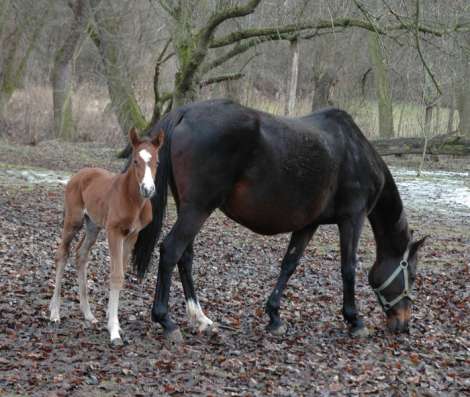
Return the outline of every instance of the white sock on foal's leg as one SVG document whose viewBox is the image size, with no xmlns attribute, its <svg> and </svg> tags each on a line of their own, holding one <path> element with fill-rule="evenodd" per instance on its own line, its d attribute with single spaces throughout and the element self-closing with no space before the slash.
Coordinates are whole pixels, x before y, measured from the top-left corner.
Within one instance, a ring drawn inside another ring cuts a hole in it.
<svg viewBox="0 0 470 397">
<path fill-rule="evenodd" d="M 199 302 L 195 301 L 192 299 L 188 299 L 186 303 L 186 308 L 187 314 L 191 324 L 197 328 L 198 332 L 202 332 L 210 328 L 213 324 L 212 320 L 205 316 L 200 306 Z"/>
<path fill-rule="evenodd" d="M 119 320 L 118 319 L 118 314 L 119 296 L 120 290 L 111 288 L 110 290 L 108 308 L 108 328 L 110 335 L 111 342 L 121 339 L 119 332 L 120 332 Z"/>
</svg>

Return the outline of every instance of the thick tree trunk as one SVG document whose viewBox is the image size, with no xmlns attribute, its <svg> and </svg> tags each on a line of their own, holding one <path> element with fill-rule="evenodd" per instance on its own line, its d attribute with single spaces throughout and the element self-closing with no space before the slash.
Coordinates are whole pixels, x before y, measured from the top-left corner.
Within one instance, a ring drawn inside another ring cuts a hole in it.
<svg viewBox="0 0 470 397">
<path fill-rule="evenodd" d="M 470 139 L 467 137 L 458 136 L 454 134 L 447 134 L 445 135 L 439 135 L 428 139 L 426 151 L 428 154 L 443 155 L 455 155 L 470 156 Z M 422 154 L 425 142 L 425 138 L 403 138 L 381 139 L 370 141 L 376 149 L 382 156 L 391 155 L 414 154 Z"/>
<path fill-rule="evenodd" d="M 130 128 L 135 127 L 140 130 L 144 129 L 147 123 L 136 100 L 134 92 L 127 67 L 127 62 L 126 55 L 121 49 L 119 32 L 119 28 L 122 21 L 119 16 L 106 14 L 111 7 L 103 1 L 97 0 L 89 0 L 90 6 L 95 18 L 96 24 L 96 30 L 88 32 L 98 49 L 103 62 L 107 85 L 112 107 L 122 131 L 126 137 Z"/>
<path fill-rule="evenodd" d="M 375 32 L 369 32 L 369 53 L 373 68 L 378 103 L 379 123 L 379 130 L 380 136 L 385 138 L 394 136 L 393 112 L 391 91 L 389 73 L 388 68 L 381 45 L 379 35 Z"/>
<path fill-rule="evenodd" d="M 288 80 L 287 89 L 287 94 L 286 107 L 285 111 L 286 115 L 294 115 L 295 111 L 297 90 L 298 83 L 299 65 L 299 40 L 292 40 L 290 43 L 290 55 L 291 63 L 289 71 L 290 71 Z"/>
<path fill-rule="evenodd" d="M 54 64 L 51 76 L 51 80 L 53 91 L 53 108 L 54 130 L 55 136 L 66 140 L 73 138 L 75 131 L 75 124 L 73 119 L 72 102 L 72 67 L 71 62 L 59 62 Z"/>
<path fill-rule="evenodd" d="M 323 71 L 319 71 L 313 70 L 314 90 L 312 102 L 312 112 L 326 106 L 330 106 L 333 104 L 330 100 L 331 91 L 337 80 L 337 76 L 335 70 L 328 68 Z"/>
<path fill-rule="evenodd" d="M 15 31 L 10 34 L 7 39 L 0 42 L 3 48 L 3 55 L 0 60 L 0 120 L 5 117 L 6 107 L 15 91 L 23 82 L 29 58 L 38 41 L 41 31 L 45 25 L 45 22 L 50 11 L 52 1 L 48 1 L 46 9 L 31 30 L 28 29 L 32 28 L 21 21 L 16 27 Z M 9 1 L 1 5 L 1 20 L 10 16 L 12 11 L 9 6 Z M 28 45 L 20 56 L 20 45 L 25 35 L 28 35 L 27 39 Z M 2 25 L 1 29 L 5 28 Z"/>
<path fill-rule="evenodd" d="M 77 0 L 72 6 L 74 17 L 70 26 L 70 30 L 62 46 L 56 52 L 54 58 L 54 63 L 51 75 L 51 80 L 53 91 L 53 106 L 54 128 L 55 136 L 65 139 L 71 139 L 75 132 L 75 124 L 73 119 L 72 94 L 73 57 L 81 35 L 84 31 L 86 21 L 84 0 Z"/>
</svg>

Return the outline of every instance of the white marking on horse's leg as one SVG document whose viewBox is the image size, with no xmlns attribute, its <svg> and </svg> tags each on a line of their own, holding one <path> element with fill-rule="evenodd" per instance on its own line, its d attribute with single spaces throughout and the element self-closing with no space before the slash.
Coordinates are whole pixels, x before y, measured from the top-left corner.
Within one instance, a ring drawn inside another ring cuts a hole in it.
<svg viewBox="0 0 470 397">
<path fill-rule="evenodd" d="M 120 339 L 120 326 L 119 324 L 118 313 L 119 297 L 120 289 L 111 288 L 110 290 L 108 308 L 108 328 L 110 335 L 111 342 L 115 339 Z"/>
<path fill-rule="evenodd" d="M 213 324 L 212 320 L 205 316 L 200 306 L 199 302 L 196 302 L 192 299 L 188 299 L 186 303 L 186 308 L 188 317 L 190 322 L 193 326 L 197 327 L 198 332 L 201 332 L 211 327 Z"/>
</svg>

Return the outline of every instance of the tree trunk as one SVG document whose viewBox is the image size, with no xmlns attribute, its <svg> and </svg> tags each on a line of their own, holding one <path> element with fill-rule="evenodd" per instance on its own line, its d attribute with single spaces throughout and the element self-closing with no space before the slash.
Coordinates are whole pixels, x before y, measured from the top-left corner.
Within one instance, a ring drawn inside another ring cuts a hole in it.
<svg viewBox="0 0 470 397">
<path fill-rule="evenodd" d="M 330 106 L 333 104 L 330 100 L 331 91 L 337 80 L 336 70 L 335 72 L 333 69 L 327 68 L 326 70 L 322 71 L 313 70 L 314 90 L 312 102 L 312 112 L 326 106 Z"/>
<path fill-rule="evenodd" d="M 467 137 L 458 136 L 453 133 L 451 134 L 441 135 L 435 136 L 427 140 L 427 146 L 426 151 L 428 154 L 443 155 L 457 155 L 470 156 L 470 139 Z M 419 138 L 402 138 L 382 139 L 372 140 L 371 142 L 376 149 L 382 156 L 391 155 L 416 154 L 422 154 L 425 142 L 424 136 Z"/>
<path fill-rule="evenodd" d="M 298 80 L 299 66 L 299 42 L 296 38 L 295 40 L 290 41 L 290 57 L 291 61 L 290 70 L 287 87 L 287 94 L 286 107 L 285 111 L 286 115 L 294 115 L 295 111 Z"/>
<path fill-rule="evenodd" d="M 127 60 L 126 55 L 121 49 L 119 33 L 119 27 L 123 19 L 116 15 L 110 15 L 105 12 L 112 9 L 110 5 L 100 0 L 89 0 L 96 24 L 96 30 L 89 30 L 90 36 L 99 50 L 104 67 L 108 91 L 112 107 L 122 131 L 126 138 L 130 128 L 135 127 L 140 130 L 144 129 L 147 123 L 136 100 L 134 92 L 127 67 Z"/>
<path fill-rule="evenodd" d="M 379 35 L 375 32 L 369 32 L 369 54 L 373 68 L 378 103 L 379 123 L 379 132 L 380 136 L 385 138 L 394 136 L 393 112 L 391 91 L 389 73 L 388 68 L 381 45 Z"/>
<path fill-rule="evenodd" d="M 450 100 L 450 107 L 448 111 L 448 115 L 447 132 L 448 134 L 452 132 L 453 132 L 453 128 L 455 111 L 455 98 L 454 91 L 455 93 L 454 89 Z"/>
<path fill-rule="evenodd" d="M 470 137 L 470 64 L 465 62 L 463 68 L 462 79 L 458 85 L 457 102 L 457 106 L 459 114 L 459 124 L 458 129 L 461 134 Z"/>
<path fill-rule="evenodd" d="M 68 139 L 72 138 L 75 132 L 75 124 L 73 119 L 72 94 L 73 57 L 85 26 L 86 19 L 84 9 L 84 0 L 77 0 L 72 6 L 73 14 L 73 20 L 70 26 L 70 30 L 62 46 L 56 52 L 54 58 L 54 63 L 51 75 L 51 80 L 53 91 L 53 106 L 54 128 L 55 136 L 64 139 Z"/>
<path fill-rule="evenodd" d="M 6 107 L 15 91 L 23 82 L 29 58 L 38 41 L 41 31 L 45 25 L 46 20 L 52 7 L 51 6 L 52 1 L 49 1 L 46 9 L 37 22 L 35 26 L 32 27 L 31 36 L 26 38 L 28 45 L 21 56 L 19 55 L 21 42 L 24 40 L 23 36 L 28 34 L 30 27 L 23 23 L 17 24 L 14 32 L 9 35 L 6 44 L 3 39 L 1 44 L 4 48 L 4 52 L 6 55 L 2 57 L 0 64 L 0 120 L 5 118 Z M 2 4 L 1 13 L 1 19 L 7 19 L 9 3 Z"/>
</svg>

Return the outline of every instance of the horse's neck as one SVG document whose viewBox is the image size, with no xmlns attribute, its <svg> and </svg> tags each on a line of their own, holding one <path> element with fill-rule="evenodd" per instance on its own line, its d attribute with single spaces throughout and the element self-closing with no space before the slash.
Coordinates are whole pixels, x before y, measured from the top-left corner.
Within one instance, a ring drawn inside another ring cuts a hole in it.
<svg viewBox="0 0 470 397">
<path fill-rule="evenodd" d="M 369 216 L 369 218 L 374 234 L 377 246 L 377 255 L 378 259 L 383 256 L 392 256 L 401 255 L 406 249 L 411 237 L 406 216 L 398 190 L 394 181 L 388 170 L 386 172 L 386 181 L 384 187 L 375 207 Z"/>
<path fill-rule="evenodd" d="M 119 178 L 118 182 L 120 185 L 119 193 L 124 196 L 125 202 L 131 203 L 135 209 L 139 209 L 140 210 L 144 203 L 144 200 L 140 194 L 139 189 L 139 185 L 131 168 L 130 168 L 124 173 L 119 175 L 118 178 Z"/>
</svg>

